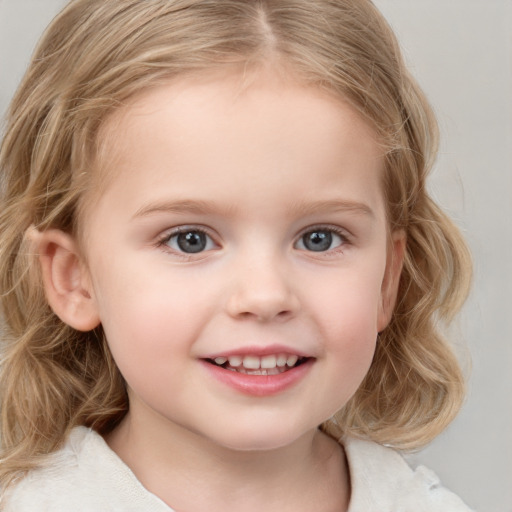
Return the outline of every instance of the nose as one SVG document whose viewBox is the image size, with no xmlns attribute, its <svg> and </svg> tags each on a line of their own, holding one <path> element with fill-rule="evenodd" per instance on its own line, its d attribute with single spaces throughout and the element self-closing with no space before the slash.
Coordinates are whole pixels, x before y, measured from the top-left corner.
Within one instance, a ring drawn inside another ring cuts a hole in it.
<svg viewBox="0 0 512 512">
<path fill-rule="evenodd" d="M 231 317 L 236 318 L 254 319 L 260 322 L 285 321 L 295 317 L 300 308 L 300 302 L 292 283 L 292 279 L 284 265 L 275 258 L 263 258 L 253 261 L 246 261 L 242 264 L 238 264 L 233 268 L 231 292 L 227 302 L 227 312 Z"/>
</svg>

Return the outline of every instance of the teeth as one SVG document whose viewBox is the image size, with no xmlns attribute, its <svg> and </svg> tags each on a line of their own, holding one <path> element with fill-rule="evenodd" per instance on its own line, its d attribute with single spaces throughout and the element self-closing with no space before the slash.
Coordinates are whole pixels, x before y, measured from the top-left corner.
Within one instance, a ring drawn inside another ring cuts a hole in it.
<svg viewBox="0 0 512 512">
<path fill-rule="evenodd" d="M 287 358 L 287 363 L 286 361 L 287 366 L 291 367 L 295 365 L 296 364 L 298 360 L 298 356 L 296 355 L 292 355 Z"/>
<path fill-rule="evenodd" d="M 283 354 L 279 354 L 277 357 L 277 361 L 276 362 L 277 366 L 282 367 L 283 367 L 286 365 L 287 361 L 287 356 Z"/>
<path fill-rule="evenodd" d="M 268 355 L 261 357 L 250 355 L 243 356 L 237 355 L 226 357 L 220 356 L 215 358 L 214 360 L 217 365 L 221 366 L 228 362 L 227 369 L 237 369 L 238 371 L 247 370 L 251 370 L 251 374 L 259 374 L 261 373 L 255 373 L 256 370 L 263 370 L 266 372 L 260 374 L 266 375 L 275 373 L 267 373 L 266 370 L 284 369 L 295 366 L 300 357 L 296 355 L 280 354 Z"/>
<path fill-rule="evenodd" d="M 283 372 L 285 370 L 274 367 L 275 368 L 268 369 L 264 369 L 254 370 L 248 371 L 244 370 L 244 374 L 245 373 L 253 375 L 276 375 Z"/>
<path fill-rule="evenodd" d="M 276 356 L 274 355 L 268 355 L 270 356 L 265 356 L 261 358 L 260 367 L 263 369 L 268 369 L 275 368 L 276 366 Z"/>
<path fill-rule="evenodd" d="M 277 367 L 269 369 L 248 369 L 241 367 L 236 369 L 232 368 L 227 368 L 234 372 L 252 375 L 265 375 L 267 376 L 272 375 L 276 375 L 282 373 L 287 370 L 283 368 L 279 368 Z"/>
<path fill-rule="evenodd" d="M 244 368 L 248 369 L 252 369 L 256 370 L 260 368 L 260 358 L 256 356 L 245 356 L 243 359 L 243 364 Z"/>
<path fill-rule="evenodd" d="M 229 365 L 233 367 L 237 367 L 242 365 L 242 360 L 243 360 L 241 356 L 231 356 L 227 359 L 229 359 Z"/>
</svg>

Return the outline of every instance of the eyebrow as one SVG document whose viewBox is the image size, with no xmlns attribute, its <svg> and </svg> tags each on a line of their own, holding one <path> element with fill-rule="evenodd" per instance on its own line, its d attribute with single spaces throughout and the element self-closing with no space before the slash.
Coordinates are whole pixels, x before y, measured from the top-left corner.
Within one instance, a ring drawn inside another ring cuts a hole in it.
<svg viewBox="0 0 512 512">
<path fill-rule="evenodd" d="M 200 215 L 211 214 L 214 212 L 219 212 L 219 207 L 214 201 L 200 200 L 180 200 L 176 201 L 163 201 L 149 204 L 138 209 L 132 217 L 133 219 L 152 215 L 152 214 L 165 213 L 188 214 L 202 214 Z"/>
<path fill-rule="evenodd" d="M 309 202 L 298 202 L 293 205 L 292 212 L 297 215 L 310 215 L 320 213 L 348 212 L 373 217 L 375 216 L 374 210 L 370 206 L 365 203 L 361 202 L 342 199 L 331 199 L 329 200 L 321 200 Z"/>
<path fill-rule="evenodd" d="M 221 207 L 213 201 L 203 200 L 180 200 L 176 201 L 164 201 L 147 204 L 138 209 L 132 217 L 134 219 L 160 213 L 193 214 L 201 215 L 229 213 L 233 211 L 234 207 L 225 208 Z M 321 213 L 347 212 L 367 216 L 374 217 L 374 212 L 370 206 L 364 203 L 342 199 L 333 199 L 329 200 L 303 201 L 294 203 L 291 208 L 292 215 L 311 215 Z"/>
</svg>

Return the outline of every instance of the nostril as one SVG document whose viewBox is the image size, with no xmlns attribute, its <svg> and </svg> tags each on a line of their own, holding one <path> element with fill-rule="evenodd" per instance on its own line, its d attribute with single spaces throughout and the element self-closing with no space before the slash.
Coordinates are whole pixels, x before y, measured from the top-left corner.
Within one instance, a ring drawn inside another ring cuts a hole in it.
<svg viewBox="0 0 512 512">
<path fill-rule="evenodd" d="M 279 320 L 283 321 L 288 319 L 294 316 L 294 314 L 291 310 L 287 310 L 279 311 L 276 313 L 271 310 L 262 311 L 264 310 L 260 310 L 258 311 L 243 311 L 236 314 L 237 317 L 243 319 L 255 319 L 260 322 L 267 322 L 273 320 Z"/>
<path fill-rule="evenodd" d="M 299 308 L 299 303 L 298 299 L 284 283 L 265 283 L 260 280 L 256 282 L 238 284 L 226 303 L 226 309 L 230 316 L 241 319 L 250 319 L 262 322 L 267 322 L 273 320 L 285 321 L 293 317 Z"/>
<path fill-rule="evenodd" d="M 264 312 L 265 313 L 256 314 L 257 320 L 261 322 L 276 321 L 276 320 L 281 321 L 286 321 L 294 316 L 293 312 L 289 310 L 285 310 L 281 311 L 276 312 L 272 311 Z"/>
</svg>

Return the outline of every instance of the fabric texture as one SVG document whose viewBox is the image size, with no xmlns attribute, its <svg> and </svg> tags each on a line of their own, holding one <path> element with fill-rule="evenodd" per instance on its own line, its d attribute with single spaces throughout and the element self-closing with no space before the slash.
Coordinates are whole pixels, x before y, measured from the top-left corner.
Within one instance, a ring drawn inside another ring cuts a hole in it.
<svg viewBox="0 0 512 512">
<path fill-rule="evenodd" d="M 156 496 L 145 489 L 132 472 L 108 446 L 100 435 L 84 427 L 76 427 L 72 432 L 65 446 L 54 455 L 51 464 L 31 472 L 7 493 L 4 512 L 174 512 L 171 508 Z M 352 490 L 349 512 L 471 512 L 456 495 L 443 488 L 435 474 L 422 466 L 413 471 L 400 455 L 392 450 L 374 443 L 349 438 L 343 441 L 349 464 Z"/>
</svg>

